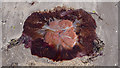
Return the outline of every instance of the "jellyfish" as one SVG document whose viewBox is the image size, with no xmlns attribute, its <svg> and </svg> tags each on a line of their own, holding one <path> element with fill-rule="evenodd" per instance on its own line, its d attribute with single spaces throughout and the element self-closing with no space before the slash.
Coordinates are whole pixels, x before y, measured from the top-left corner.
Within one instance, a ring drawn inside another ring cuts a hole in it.
<svg viewBox="0 0 120 68">
<path fill-rule="evenodd" d="M 93 18 L 89 13 L 82 9 L 75 9 L 65 8 L 58 6 L 59 7 L 55 7 L 53 10 L 45 11 L 41 11 L 33 12 L 25 21 L 23 27 L 23 31 L 21 37 L 17 40 L 19 44 L 23 43 L 25 47 L 25 48 L 29 48 L 31 50 L 31 54 L 35 56 L 37 56 L 41 58 L 44 57 L 48 58 L 54 61 L 58 61 L 69 60 L 73 59 L 77 57 L 92 56 L 97 55 L 101 53 L 101 49 L 103 46 L 104 45 L 99 43 L 101 43 L 101 41 L 98 37 L 96 33 L 96 29 L 97 27 L 96 22 Z"/>
</svg>

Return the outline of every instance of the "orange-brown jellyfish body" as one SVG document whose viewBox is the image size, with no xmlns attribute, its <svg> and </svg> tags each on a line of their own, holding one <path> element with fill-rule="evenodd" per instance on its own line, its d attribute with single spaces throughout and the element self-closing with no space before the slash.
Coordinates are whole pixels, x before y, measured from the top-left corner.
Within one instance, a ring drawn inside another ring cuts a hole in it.
<svg viewBox="0 0 120 68">
<path fill-rule="evenodd" d="M 30 15 L 26 20 L 23 27 L 23 33 L 22 37 L 26 38 L 25 39 L 23 42 L 28 49 L 29 46 L 31 50 L 31 54 L 40 57 L 44 57 L 54 60 L 52 61 L 57 61 L 68 60 L 72 59 L 76 57 L 80 57 L 93 55 L 95 51 L 94 50 L 94 49 L 96 45 L 93 44 L 94 40 L 98 39 L 95 31 L 97 26 L 95 21 L 91 15 L 82 9 L 68 9 L 70 10 L 61 7 L 59 10 L 56 7 L 53 11 L 35 12 Z"/>
</svg>

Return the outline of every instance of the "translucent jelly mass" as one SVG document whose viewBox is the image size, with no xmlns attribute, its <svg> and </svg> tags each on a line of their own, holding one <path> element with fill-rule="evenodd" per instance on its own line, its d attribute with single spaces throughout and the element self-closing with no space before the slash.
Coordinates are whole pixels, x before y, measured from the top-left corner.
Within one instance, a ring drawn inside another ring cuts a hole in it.
<svg viewBox="0 0 120 68">
<path fill-rule="evenodd" d="M 31 50 L 31 54 L 42 58 L 43 57 L 45 57 L 54 60 L 52 61 L 57 61 L 70 60 L 77 57 L 89 56 L 93 56 L 93 55 L 97 54 L 98 47 L 95 43 L 94 45 L 94 40 L 98 39 L 98 38 L 95 31 L 97 26 L 95 21 L 90 14 L 85 11 L 82 9 L 77 9 L 73 10 L 71 9 L 69 10 L 61 8 L 60 10 L 56 10 L 47 12 L 35 12 L 30 15 L 26 20 L 23 27 L 23 33 L 21 37 L 21 39 L 25 45 L 26 48 L 30 48 Z"/>
<path fill-rule="evenodd" d="M 58 48 L 57 49 L 62 47 L 66 49 L 71 49 L 74 45 L 76 42 L 76 33 L 74 31 L 74 27 L 72 26 L 72 22 L 68 20 L 63 20 L 61 21 L 54 21 L 49 23 L 49 26 L 50 28 L 47 32 L 45 36 L 45 42 L 49 43 L 49 45 L 56 45 L 54 46 Z"/>
</svg>

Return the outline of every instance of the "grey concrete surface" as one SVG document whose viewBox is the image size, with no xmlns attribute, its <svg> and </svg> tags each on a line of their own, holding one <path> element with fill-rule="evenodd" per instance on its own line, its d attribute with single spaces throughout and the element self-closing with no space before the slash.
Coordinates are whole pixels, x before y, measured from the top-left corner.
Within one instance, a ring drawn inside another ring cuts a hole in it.
<svg viewBox="0 0 120 68">
<path fill-rule="evenodd" d="M 120 0 L 118 3 L 118 32 L 120 28 L 120 18 L 119 20 L 120 16 Z M 118 65 L 120 68 L 120 44 L 119 46 L 120 42 L 118 42 Z M 118 41 L 120 41 L 120 33 L 118 33 Z"/>
<path fill-rule="evenodd" d="M 23 45 L 17 46 L 13 48 L 7 52 L 8 51 L 2 51 L 2 64 L 3 66 L 10 65 L 13 63 L 18 63 L 18 65 L 22 66 L 31 65 L 32 62 L 32 65 L 43 66 L 79 66 L 95 65 L 96 66 L 114 66 L 118 64 L 118 28 L 118 15 L 117 17 L 118 10 L 116 6 L 114 5 L 117 3 L 95 2 L 79 2 L 81 3 L 74 2 L 68 3 L 70 2 L 57 2 L 45 3 L 43 2 L 39 3 L 35 2 L 35 4 L 31 6 L 29 3 L 25 2 L 5 2 L 3 3 L 2 4 L 2 11 L 1 9 L 2 15 L 2 48 L 4 49 L 8 43 L 7 42 L 11 40 L 9 39 L 15 38 L 19 38 L 22 33 L 23 27 L 22 29 L 25 20 L 32 12 L 41 10 L 54 8 L 56 6 L 60 5 L 64 5 L 68 7 L 78 8 L 82 8 L 87 11 L 96 11 L 103 19 L 103 21 L 99 20 L 97 16 L 93 15 L 94 19 L 95 18 L 98 28 L 97 26 L 97 31 L 96 31 L 98 35 L 104 42 L 105 43 L 104 56 L 98 57 L 93 63 L 87 64 L 83 64 L 80 60 L 82 59 L 80 58 L 76 58 L 72 60 L 68 61 L 56 62 L 54 62 L 46 58 L 39 58 L 30 54 L 30 50 L 29 49 L 25 49 Z"/>
<path fill-rule="evenodd" d="M 1 39 L 2 35 L 2 32 L 0 32 L 0 68 L 2 65 L 2 53 L 1 49 L 2 45 L 2 37 Z M 0 28 L 1 26 L 0 31 L 2 31 L 2 21 L 1 23 L 2 19 L 2 11 L 0 14 Z M 2 9 L 2 4 L 1 0 L 0 1 L 0 12 Z"/>
<path fill-rule="evenodd" d="M 101 15 L 104 20 L 100 22 L 99 23 L 101 23 L 101 26 L 99 27 L 99 24 L 98 25 L 99 28 L 97 28 L 100 30 L 101 27 L 101 30 L 104 30 L 102 31 L 98 31 L 100 32 L 100 36 L 98 36 L 102 38 L 105 43 L 105 50 L 104 54 L 105 53 L 104 57 L 103 57 L 97 61 L 96 62 L 98 63 L 94 63 L 98 65 L 99 65 L 100 62 L 100 65 L 110 65 L 110 66 L 119 64 L 118 63 L 118 8 L 114 5 L 117 3 L 98 3 L 97 9 L 96 9 L 99 15 Z"/>
</svg>

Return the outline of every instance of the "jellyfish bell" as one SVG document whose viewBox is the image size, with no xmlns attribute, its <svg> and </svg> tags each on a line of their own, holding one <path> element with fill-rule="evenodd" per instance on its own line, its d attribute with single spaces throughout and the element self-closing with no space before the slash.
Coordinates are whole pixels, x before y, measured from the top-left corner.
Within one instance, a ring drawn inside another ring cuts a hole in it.
<svg viewBox="0 0 120 68">
<path fill-rule="evenodd" d="M 52 61 L 57 61 L 70 60 L 77 57 L 90 56 L 98 52 L 94 49 L 97 49 L 97 45 L 99 44 L 93 44 L 95 39 L 97 39 L 98 38 L 96 33 L 95 31 L 97 26 L 95 21 L 90 14 L 85 11 L 86 10 L 80 9 L 66 9 L 61 7 L 61 9 L 59 6 L 59 10 L 55 10 L 58 8 L 56 6 L 56 9 L 48 11 L 49 12 L 42 11 L 44 12 L 33 12 L 26 20 L 24 24 L 23 29 L 22 36 L 20 37 L 21 43 L 24 43 L 26 48 L 30 48 L 31 50 L 31 54 L 40 57 L 44 57 L 54 60 Z"/>
</svg>

